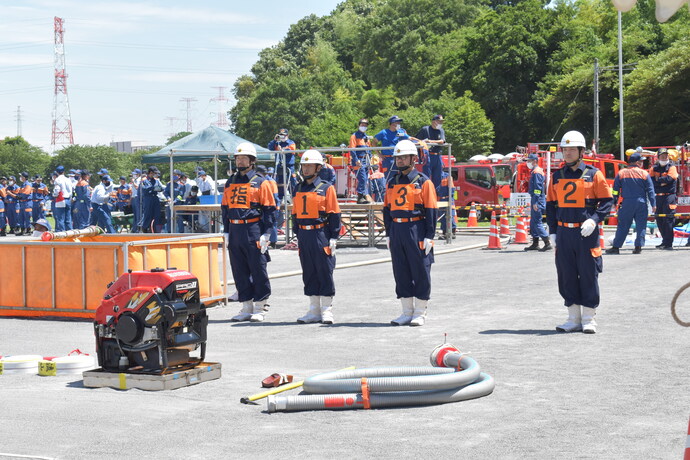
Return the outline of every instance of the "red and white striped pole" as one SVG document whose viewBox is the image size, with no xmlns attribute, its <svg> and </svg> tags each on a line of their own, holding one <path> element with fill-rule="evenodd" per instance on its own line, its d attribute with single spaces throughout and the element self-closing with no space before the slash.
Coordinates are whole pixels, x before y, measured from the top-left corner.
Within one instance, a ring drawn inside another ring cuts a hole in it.
<svg viewBox="0 0 690 460">
<path fill-rule="evenodd" d="M 688 434 L 686 440 L 686 444 L 684 456 L 684 460 L 690 460 L 690 422 L 689 420 L 688 429 Z"/>
</svg>

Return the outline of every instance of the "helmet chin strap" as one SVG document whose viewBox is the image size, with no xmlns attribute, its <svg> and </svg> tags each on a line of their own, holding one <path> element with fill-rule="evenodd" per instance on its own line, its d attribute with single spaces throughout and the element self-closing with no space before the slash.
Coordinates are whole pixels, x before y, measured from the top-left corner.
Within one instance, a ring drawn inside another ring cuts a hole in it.
<svg viewBox="0 0 690 460">
<path fill-rule="evenodd" d="M 302 177 L 306 180 L 310 180 L 315 177 L 316 177 L 316 174 L 310 174 L 312 175 L 304 176 Z"/>
<path fill-rule="evenodd" d="M 406 174 L 412 169 L 412 165 L 409 165 L 404 168 L 399 168 L 399 171 L 404 174 Z"/>
<path fill-rule="evenodd" d="M 254 165 L 252 164 L 248 165 L 250 166 L 243 168 L 239 168 L 238 166 L 238 171 L 243 174 L 244 174 L 249 171 L 249 170 L 253 168 Z"/>
</svg>

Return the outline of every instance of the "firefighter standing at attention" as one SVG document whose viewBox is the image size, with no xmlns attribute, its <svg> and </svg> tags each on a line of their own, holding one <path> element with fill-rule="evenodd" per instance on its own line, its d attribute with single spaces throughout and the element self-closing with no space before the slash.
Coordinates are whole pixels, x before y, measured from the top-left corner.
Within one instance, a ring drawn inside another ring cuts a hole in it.
<svg viewBox="0 0 690 460">
<path fill-rule="evenodd" d="M 533 153 L 527 156 L 526 160 L 526 164 L 530 171 L 530 178 L 528 191 L 530 195 L 530 234 L 532 237 L 532 244 L 524 249 L 525 251 L 538 250 L 542 252 L 547 251 L 552 249 L 549 238 L 543 223 L 542 217 L 546 207 L 546 187 L 545 174 L 542 168 L 538 164 L 539 157 Z M 543 241 L 545 245 L 539 249 L 539 241 L 540 237 Z"/>
<path fill-rule="evenodd" d="M 582 331 L 589 334 L 596 333 L 596 323 L 594 318 L 600 299 L 598 280 L 598 275 L 603 269 L 599 236 L 595 230 L 608 214 L 613 203 L 612 193 L 601 171 L 594 167 L 584 163 L 582 159 L 586 146 L 584 136 L 578 131 L 569 131 L 562 137 L 561 145 L 565 165 L 552 173 L 547 195 L 546 214 L 552 244 L 556 249 L 555 257 L 559 291 L 568 310 L 568 320 L 555 328 L 561 332 Z"/>
<path fill-rule="evenodd" d="M 389 176 L 384 203 L 383 213 L 387 245 L 390 250 L 397 297 L 401 299 L 402 315 L 390 322 L 395 325 L 421 326 L 425 323 L 427 304 L 430 297 L 431 285 L 430 273 L 431 265 L 434 261 L 433 242 L 437 217 L 437 199 L 434 186 L 430 179 L 413 168 L 418 155 L 417 148 L 411 140 L 402 140 L 394 147 L 395 172 Z"/>
<path fill-rule="evenodd" d="M 336 242 L 341 228 L 340 211 L 334 186 L 319 177 L 319 172 L 323 166 L 323 159 L 321 153 L 315 150 L 308 150 L 301 156 L 300 167 L 303 180 L 296 185 L 293 203 L 293 227 L 299 243 L 299 254 L 304 285 L 304 294 L 309 297 L 309 311 L 297 320 L 298 323 L 314 323 L 333 324 L 332 303 L 335 292 L 333 273 L 335 266 L 335 256 Z"/>
</svg>

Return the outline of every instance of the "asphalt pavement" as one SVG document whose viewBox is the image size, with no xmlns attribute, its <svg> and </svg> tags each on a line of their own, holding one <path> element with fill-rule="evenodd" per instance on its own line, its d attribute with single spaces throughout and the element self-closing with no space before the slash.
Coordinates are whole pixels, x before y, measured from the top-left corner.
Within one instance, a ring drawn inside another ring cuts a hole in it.
<svg viewBox="0 0 690 460">
<path fill-rule="evenodd" d="M 688 347 L 690 331 L 673 322 L 669 306 L 676 290 L 690 280 L 687 269 L 690 247 L 665 252 L 648 247 L 638 256 L 625 247 L 619 256 L 604 256 L 604 271 L 600 277 L 602 302 L 598 314 L 599 332 L 594 335 L 556 333 L 554 326 L 564 321 L 567 312 L 558 293 L 553 252 L 523 252 L 524 245 L 509 245 L 503 250 L 472 249 L 437 255 L 432 271 L 433 285 L 427 323 L 424 327 L 393 327 L 388 322 L 400 314 L 390 262 L 336 270 L 335 325 L 299 325 L 294 321 L 308 309 L 299 275 L 273 279 L 269 312 L 264 323 L 232 323 L 228 320 L 241 308 L 235 303 L 210 309 L 207 360 L 222 363 L 222 378 L 173 391 L 149 392 L 139 390 L 91 389 L 83 387 L 80 376 L 0 375 L 0 458 L 23 456 L 66 459 L 107 458 L 503 458 L 679 459 L 683 456 L 690 412 L 688 382 Z M 275 372 L 294 374 L 296 380 L 327 371 L 349 367 L 428 366 L 430 351 L 445 340 L 471 355 L 496 382 L 495 393 L 479 399 L 436 406 L 365 410 L 268 413 L 264 399 L 259 405 L 242 405 L 239 398 L 261 391 L 260 380 Z M 76 348 L 95 353 L 91 322 L 0 318 L 0 355 L 25 354 L 62 355 Z M 387 250 L 346 248 L 336 254 L 339 265 L 388 257 Z M 296 251 L 273 251 L 268 273 L 286 273 L 300 267 Z M 438 244 L 437 250 L 487 243 L 487 235 L 461 235 L 449 246 Z M 678 314 L 690 321 L 689 293 L 680 299 Z"/>
</svg>

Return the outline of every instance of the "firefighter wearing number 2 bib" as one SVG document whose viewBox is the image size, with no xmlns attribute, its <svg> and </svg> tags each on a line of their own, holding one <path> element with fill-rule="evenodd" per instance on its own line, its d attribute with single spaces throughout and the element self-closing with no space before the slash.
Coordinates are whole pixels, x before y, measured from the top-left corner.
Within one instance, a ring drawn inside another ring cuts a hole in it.
<svg viewBox="0 0 690 460">
<path fill-rule="evenodd" d="M 390 322 L 394 325 L 422 326 L 425 322 L 427 306 L 431 289 L 430 268 L 434 261 L 433 242 L 437 217 L 437 199 L 434 185 L 431 180 L 413 167 L 418 154 L 413 141 L 401 140 L 394 148 L 395 174 L 390 176 L 387 182 L 383 213 L 387 244 L 391 254 L 397 297 L 401 299 L 402 315 Z"/>
<path fill-rule="evenodd" d="M 303 273 L 304 293 L 309 299 L 309 311 L 296 321 L 302 324 L 320 322 L 324 324 L 333 324 L 332 303 L 335 292 L 333 273 L 335 266 L 335 257 L 336 243 L 341 227 L 340 210 L 335 189 L 331 183 L 322 180 L 318 175 L 324 163 L 321 153 L 315 150 L 307 150 L 301 158 L 300 166 L 303 179 L 295 188 L 293 203 L 292 225 L 298 240 L 300 261 Z"/>
<path fill-rule="evenodd" d="M 273 225 L 276 206 L 271 184 L 255 171 L 256 151 L 251 143 L 244 142 L 237 146 L 235 157 L 237 172 L 227 180 L 221 204 L 224 231 L 227 235 L 231 269 L 238 293 L 238 299 L 243 305 L 241 311 L 230 320 L 259 322 L 263 321 L 268 298 L 271 292 L 266 266 L 270 258 L 268 252 L 270 230 Z"/>
<path fill-rule="evenodd" d="M 562 137 L 561 144 L 565 165 L 552 174 L 547 195 L 546 215 L 550 234 L 551 243 L 556 249 L 556 263 L 559 291 L 568 310 L 568 320 L 555 328 L 561 332 L 571 332 L 580 331 L 591 334 L 596 333 L 596 323 L 594 317 L 600 300 L 598 277 L 603 267 L 597 227 L 609 213 L 613 203 L 612 193 L 601 171 L 594 167 L 583 162 L 582 157 L 586 146 L 584 136 L 576 131 L 569 131 Z"/>
</svg>

